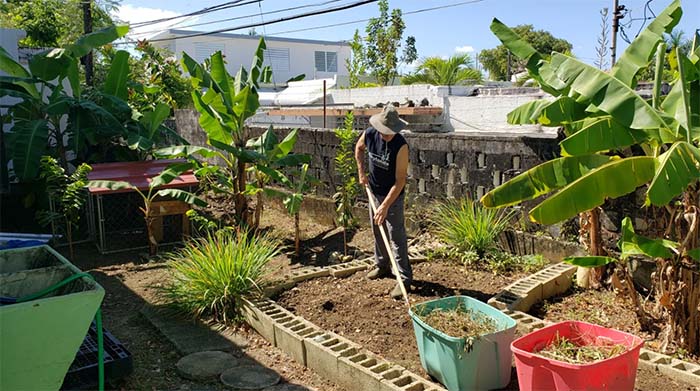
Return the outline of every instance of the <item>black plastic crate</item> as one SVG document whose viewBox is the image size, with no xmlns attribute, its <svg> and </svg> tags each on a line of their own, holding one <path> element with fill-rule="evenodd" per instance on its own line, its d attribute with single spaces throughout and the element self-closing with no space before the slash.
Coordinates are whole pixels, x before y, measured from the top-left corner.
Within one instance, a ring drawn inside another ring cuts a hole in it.
<svg viewBox="0 0 700 391">
<path fill-rule="evenodd" d="M 71 390 L 94 389 L 98 386 L 98 353 L 97 332 L 95 323 L 93 322 L 79 350 L 64 379 L 62 390 Z M 127 376 L 133 372 L 133 362 L 131 354 L 118 339 L 111 334 L 107 330 L 103 329 L 104 366 L 105 370 L 105 383 L 112 383 Z"/>
</svg>

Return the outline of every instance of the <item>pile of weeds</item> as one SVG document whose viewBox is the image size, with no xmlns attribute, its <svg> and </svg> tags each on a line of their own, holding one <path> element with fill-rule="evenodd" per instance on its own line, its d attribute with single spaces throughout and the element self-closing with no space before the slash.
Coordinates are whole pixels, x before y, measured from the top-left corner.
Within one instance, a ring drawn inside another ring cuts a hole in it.
<svg viewBox="0 0 700 391">
<path fill-rule="evenodd" d="M 593 344 L 587 343 L 580 337 L 571 339 L 561 336 L 557 333 L 552 342 L 542 349 L 536 352 L 540 356 L 572 364 L 590 364 L 617 356 L 627 351 L 627 346 L 620 344 L 609 343 Z"/>
</svg>

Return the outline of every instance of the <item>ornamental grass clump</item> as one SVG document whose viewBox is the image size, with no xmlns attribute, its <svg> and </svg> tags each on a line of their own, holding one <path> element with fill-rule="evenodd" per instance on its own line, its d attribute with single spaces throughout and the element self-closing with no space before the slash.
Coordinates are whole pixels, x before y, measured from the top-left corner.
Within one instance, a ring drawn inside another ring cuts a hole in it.
<svg viewBox="0 0 700 391">
<path fill-rule="evenodd" d="M 180 249 L 169 255 L 168 266 L 172 279 L 161 291 L 163 297 L 176 311 L 199 318 L 210 317 L 214 320 L 226 324 L 240 321 L 242 298 L 260 293 L 267 263 L 279 253 L 279 242 L 268 235 L 254 235 L 246 231 L 225 229 L 213 233 L 209 233 L 204 237 L 187 242 L 184 248 Z"/>
<path fill-rule="evenodd" d="M 460 251 L 464 252 L 471 251 L 476 252 L 479 257 L 483 257 L 487 253 L 496 249 L 496 242 L 499 236 L 507 227 L 514 214 L 512 211 L 485 208 L 479 203 L 467 198 L 454 201 L 447 201 L 438 205 L 436 209 L 436 232 L 441 240 Z"/>
</svg>

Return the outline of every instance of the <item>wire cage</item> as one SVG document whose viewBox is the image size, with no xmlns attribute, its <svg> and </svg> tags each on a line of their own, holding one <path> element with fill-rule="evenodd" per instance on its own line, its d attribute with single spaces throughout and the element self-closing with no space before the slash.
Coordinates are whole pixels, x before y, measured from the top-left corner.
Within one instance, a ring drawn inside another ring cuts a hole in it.
<svg viewBox="0 0 700 391">
<path fill-rule="evenodd" d="M 142 209 L 145 201 L 137 191 L 124 189 L 117 190 L 90 188 L 90 195 L 88 199 L 88 225 L 91 237 L 102 254 L 148 248 L 148 230 Z M 103 163 L 93 165 L 93 169 L 87 179 L 94 180 L 123 181 L 142 191 L 148 192 L 151 180 L 171 164 L 184 162 L 175 158 L 174 160 L 152 160 L 132 162 Z M 177 243 L 190 234 L 190 222 L 185 213 L 190 207 L 184 202 L 157 196 L 151 205 L 150 215 L 153 219 L 153 233 L 158 245 L 168 245 Z M 181 189 L 192 192 L 199 185 L 196 177 L 189 171 L 178 176 L 162 187 Z"/>
<path fill-rule="evenodd" d="M 88 200 L 89 228 L 91 236 L 95 242 L 100 253 L 104 254 L 148 248 L 148 235 L 146 223 L 141 209 L 144 205 L 142 197 L 134 191 L 117 193 L 91 195 Z M 154 233 L 159 245 L 171 245 L 181 242 L 190 232 L 189 219 L 182 213 L 158 216 L 154 224 Z M 165 198 L 159 198 L 154 201 L 155 204 L 173 202 Z M 193 191 L 193 187 L 187 187 L 182 190 Z"/>
</svg>

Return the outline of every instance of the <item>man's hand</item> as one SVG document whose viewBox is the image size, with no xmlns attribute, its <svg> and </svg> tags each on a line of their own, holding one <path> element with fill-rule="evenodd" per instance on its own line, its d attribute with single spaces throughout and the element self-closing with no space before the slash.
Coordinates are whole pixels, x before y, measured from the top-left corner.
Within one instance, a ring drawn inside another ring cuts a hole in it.
<svg viewBox="0 0 700 391">
<path fill-rule="evenodd" d="M 368 178 L 366 174 L 362 172 L 360 172 L 358 176 L 359 176 L 359 182 L 361 186 L 368 186 L 369 184 Z"/>
<path fill-rule="evenodd" d="M 382 225 L 386 219 L 388 211 L 389 208 L 382 203 L 377 209 L 375 212 L 374 217 L 374 223 L 377 225 Z"/>
</svg>

